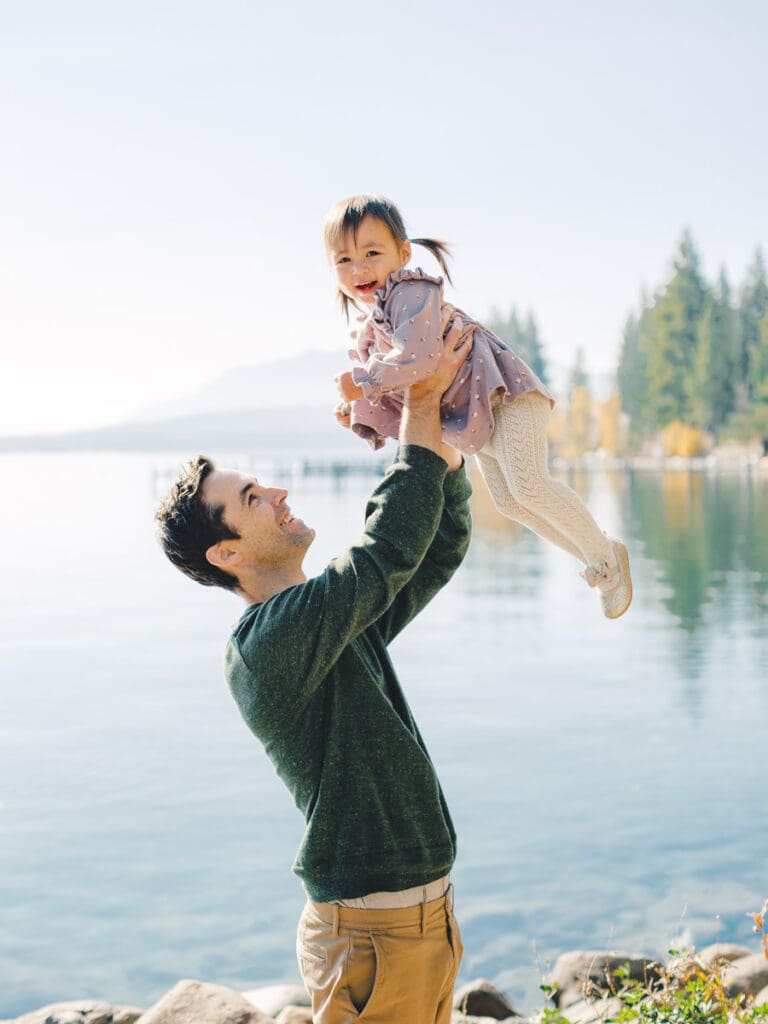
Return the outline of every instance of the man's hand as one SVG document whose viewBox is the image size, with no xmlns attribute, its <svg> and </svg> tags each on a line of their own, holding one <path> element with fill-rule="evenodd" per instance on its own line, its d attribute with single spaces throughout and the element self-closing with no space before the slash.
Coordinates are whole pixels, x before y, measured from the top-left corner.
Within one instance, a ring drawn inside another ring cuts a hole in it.
<svg viewBox="0 0 768 1024">
<path fill-rule="evenodd" d="M 459 369 L 471 352 L 473 339 L 471 332 L 461 339 L 466 329 L 464 323 L 459 317 L 455 317 L 452 327 L 444 339 L 441 357 L 436 371 L 424 380 L 411 386 L 409 390 L 412 397 L 420 399 L 426 395 L 436 393 L 439 400 L 455 379 Z"/>
<path fill-rule="evenodd" d="M 406 393 L 400 435 L 401 443 L 417 444 L 433 451 L 446 461 L 450 470 L 459 468 L 462 463 L 462 456 L 456 449 L 442 442 L 440 418 L 440 400 L 455 378 L 464 361 L 468 358 L 472 348 L 472 334 L 468 333 L 462 340 L 465 329 L 463 321 L 456 317 L 453 325 L 444 340 L 442 355 L 437 370 L 424 380 L 411 386 Z"/>
</svg>

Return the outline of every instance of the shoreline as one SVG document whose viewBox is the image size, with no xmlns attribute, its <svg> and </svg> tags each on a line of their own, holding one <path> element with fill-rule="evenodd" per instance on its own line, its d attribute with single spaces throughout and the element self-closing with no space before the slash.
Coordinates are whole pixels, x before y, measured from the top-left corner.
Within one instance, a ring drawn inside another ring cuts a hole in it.
<svg viewBox="0 0 768 1024">
<path fill-rule="evenodd" d="M 692 950 L 674 954 L 665 965 L 651 956 L 610 951 L 577 950 L 560 956 L 542 984 L 542 1006 L 533 1011 L 521 1011 L 488 979 L 477 978 L 455 988 L 451 1024 L 539 1024 L 556 1011 L 559 1024 L 595 1024 L 612 1018 L 641 993 L 646 1000 L 659 999 L 662 992 L 673 999 L 683 983 L 698 979 L 719 985 L 722 999 L 743 1007 L 768 1007 L 768 948 L 764 937 L 762 953 L 729 943 L 715 943 L 696 953 Z M 94 999 L 51 1004 L 10 1019 L 0 1020 L 0 1024 L 312 1024 L 310 1000 L 303 986 L 288 983 L 264 985 L 243 992 L 208 982 L 184 978 L 147 1009 L 114 1005 Z M 621 997 L 630 992 L 627 1002 Z"/>
</svg>

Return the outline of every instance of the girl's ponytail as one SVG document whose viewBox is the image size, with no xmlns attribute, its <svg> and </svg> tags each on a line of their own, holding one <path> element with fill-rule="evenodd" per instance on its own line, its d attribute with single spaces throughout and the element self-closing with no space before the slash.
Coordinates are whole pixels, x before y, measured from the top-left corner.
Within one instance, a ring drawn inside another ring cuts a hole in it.
<svg viewBox="0 0 768 1024">
<path fill-rule="evenodd" d="M 444 241 L 428 238 L 414 238 L 408 240 L 413 244 L 419 245 L 429 250 L 440 266 L 448 281 L 451 285 L 453 284 L 446 260 L 452 256 L 449 246 Z"/>
</svg>

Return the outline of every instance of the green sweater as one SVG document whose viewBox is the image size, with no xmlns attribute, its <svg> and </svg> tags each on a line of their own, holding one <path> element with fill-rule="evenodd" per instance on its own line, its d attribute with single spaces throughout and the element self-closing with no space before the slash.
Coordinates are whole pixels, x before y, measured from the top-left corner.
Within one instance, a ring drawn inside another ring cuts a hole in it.
<svg viewBox="0 0 768 1024">
<path fill-rule="evenodd" d="M 448 581 L 466 553 L 470 531 L 469 498 L 471 491 L 464 469 L 447 474 L 445 462 L 428 449 L 406 444 L 369 500 L 362 539 L 316 577 L 280 592 L 263 603 L 249 606 L 236 626 L 226 651 L 226 676 L 233 695 L 248 726 L 260 740 L 303 815 L 307 826 L 293 866 L 311 900 L 325 902 L 425 884 L 449 872 L 457 852 L 455 831 L 434 768 L 387 653 L 387 645 Z"/>
</svg>

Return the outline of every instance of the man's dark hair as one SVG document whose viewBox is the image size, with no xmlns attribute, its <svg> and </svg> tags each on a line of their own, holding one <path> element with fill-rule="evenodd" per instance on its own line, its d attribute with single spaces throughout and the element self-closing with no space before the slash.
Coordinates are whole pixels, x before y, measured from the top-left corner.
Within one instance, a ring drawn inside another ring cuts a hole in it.
<svg viewBox="0 0 768 1024">
<path fill-rule="evenodd" d="M 232 590 L 239 584 L 235 576 L 209 563 L 205 551 L 220 540 L 238 539 L 239 535 L 223 522 L 223 506 L 213 506 L 203 501 L 202 488 L 205 479 L 215 468 L 213 461 L 201 454 L 190 461 L 156 511 L 155 516 L 158 526 L 158 538 L 169 560 L 189 577 L 206 586 L 218 586 Z"/>
</svg>

